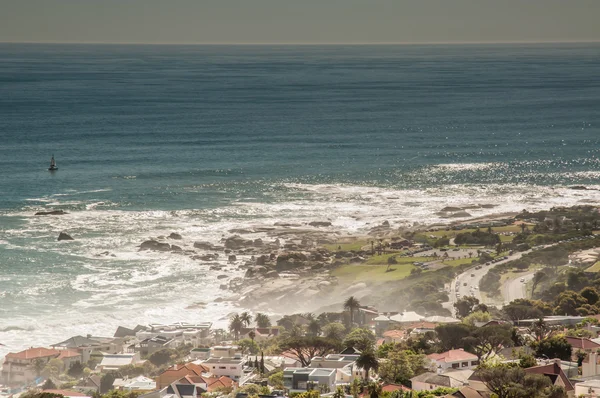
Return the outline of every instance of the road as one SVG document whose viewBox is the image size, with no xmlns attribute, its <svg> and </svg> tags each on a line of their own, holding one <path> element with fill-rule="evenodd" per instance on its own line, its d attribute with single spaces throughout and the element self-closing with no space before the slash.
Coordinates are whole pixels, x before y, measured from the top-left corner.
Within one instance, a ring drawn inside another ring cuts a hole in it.
<svg viewBox="0 0 600 398">
<path fill-rule="evenodd" d="M 473 267 L 458 275 L 452 282 L 450 288 L 450 302 L 446 305 L 452 312 L 454 309 L 454 303 L 461 297 L 472 295 L 482 303 L 490 305 L 497 305 L 498 303 L 482 299 L 479 289 L 479 284 L 484 275 L 494 266 L 500 264 L 515 260 L 520 258 L 531 251 L 518 252 L 508 256 L 508 259 L 486 265 L 482 265 L 481 269 L 476 269 Z M 461 296 L 457 297 L 457 292 Z"/>
<path fill-rule="evenodd" d="M 518 276 L 512 279 L 506 281 L 502 287 L 502 293 L 504 301 L 503 305 L 505 305 L 516 299 L 526 298 L 526 287 L 527 283 L 531 281 L 536 271 L 529 271 Z"/>
</svg>

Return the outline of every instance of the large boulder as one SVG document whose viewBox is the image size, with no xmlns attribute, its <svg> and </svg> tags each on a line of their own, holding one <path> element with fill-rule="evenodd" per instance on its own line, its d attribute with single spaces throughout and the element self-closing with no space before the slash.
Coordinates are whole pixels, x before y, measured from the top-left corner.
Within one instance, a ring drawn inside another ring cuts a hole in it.
<svg viewBox="0 0 600 398">
<path fill-rule="evenodd" d="M 300 252 L 290 252 L 288 253 L 284 253 L 278 256 L 276 262 L 276 269 L 277 271 L 293 269 L 299 267 L 307 265 L 306 262 L 308 259 L 306 255 Z"/>
<path fill-rule="evenodd" d="M 153 240 L 149 240 L 142 242 L 143 243 L 139 246 L 139 250 L 166 251 L 172 250 L 171 249 L 171 245 L 167 243 L 164 243 Z"/>
<path fill-rule="evenodd" d="M 238 250 L 244 248 L 253 246 L 253 241 L 251 240 L 247 240 L 243 238 L 238 235 L 234 235 L 226 239 L 224 243 L 226 248 L 234 250 Z"/>
<path fill-rule="evenodd" d="M 63 215 L 68 214 L 68 213 L 62 210 L 56 210 L 52 211 L 46 211 L 36 212 L 35 214 L 36 216 L 55 215 Z"/>
<path fill-rule="evenodd" d="M 272 270 L 268 272 L 264 275 L 265 277 L 266 278 L 279 278 L 279 274 L 274 270 Z"/>
<path fill-rule="evenodd" d="M 328 221 L 312 221 L 314 222 L 309 222 L 310 227 L 311 226 L 318 227 L 328 227 L 332 225 L 332 223 Z"/>
<path fill-rule="evenodd" d="M 167 237 L 170 239 L 181 240 L 182 238 L 182 236 L 180 234 L 176 233 L 172 232 L 174 233 L 172 233 Z"/>
<path fill-rule="evenodd" d="M 209 242 L 203 241 L 196 241 L 198 242 L 194 242 L 193 246 L 198 249 L 205 250 L 213 250 L 214 245 Z"/>
<path fill-rule="evenodd" d="M 236 255 L 229 255 L 228 258 L 228 262 L 232 263 L 233 262 L 237 261 L 237 259 Z"/>
<path fill-rule="evenodd" d="M 60 233 L 57 240 L 59 241 L 68 240 L 75 240 L 71 236 L 64 232 L 60 232 Z"/>
<path fill-rule="evenodd" d="M 256 258 L 256 265 L 263 266 L 264 266 L 269 259 L 266 255 L 262 255 Z"/>
<path fill-rule="evenodd" d="M 175 245 L 171 245 L 171 250 L 173 251 L 180 252 L 184 250 L 179 246 Z"/>
</svg>

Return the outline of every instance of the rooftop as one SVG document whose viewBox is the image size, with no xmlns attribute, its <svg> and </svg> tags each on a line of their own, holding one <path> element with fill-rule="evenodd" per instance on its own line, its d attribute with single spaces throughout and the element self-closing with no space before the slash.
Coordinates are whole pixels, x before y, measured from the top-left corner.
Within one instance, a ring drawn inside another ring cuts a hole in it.
<svg viewBox="0 0 600 398">
<path fill-rule="evenodd" d="M 430 359 L 435 360 L 433 361 L 450 362 L 460 361 L 467 360 L 465 361 L 472 360 L 478 360 L 478 357 L 475 355 L 465 351 L 462 348 L 457 350 L 452 350 L 448 351 L 438 354 L 431 354 L 427 356 Z"/>
<path fill-rule="evenodd" d="M 27 359 L 25 360 L 33 359 L 50 357 L 54 357 L 60 354 L 59 350 L 44 348 L 43 347 L 35 348 L 31 348 L 20 352 L 14 353 L 8 353 L 6 356 L 7 359 L 11 358 L 14 359 Z"/>
</svg>

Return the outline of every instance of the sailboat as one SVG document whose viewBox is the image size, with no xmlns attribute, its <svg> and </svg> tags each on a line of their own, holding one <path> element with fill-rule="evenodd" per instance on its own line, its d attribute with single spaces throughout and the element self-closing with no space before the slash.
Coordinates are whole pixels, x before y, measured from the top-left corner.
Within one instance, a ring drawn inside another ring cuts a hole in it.
<svg viewBox="0 0 600 398">
<path fill-rule="evenodd" d="M 57 168 L 56 164 L 53 154 L 51 159 L 50 166 L 48 169 L 50 171 L 54 171 L 58 170 L 58 166 Z"/>
</svg>

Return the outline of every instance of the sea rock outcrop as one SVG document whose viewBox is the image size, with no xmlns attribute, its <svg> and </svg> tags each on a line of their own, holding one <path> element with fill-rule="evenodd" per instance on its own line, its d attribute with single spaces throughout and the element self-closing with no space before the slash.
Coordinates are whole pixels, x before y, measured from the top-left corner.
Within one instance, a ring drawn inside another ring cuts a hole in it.
<svg viewBox="0 0 600 398">
<path fill-rule="evenodd" d="M 68 213 L 62 210 L 56 210 L 52 211 L 45 211 L 37 212 L 33 215 L 39 216 L 52 215 L 63 215 L 68 214 Z"/>
<path fill-rule="evenodd" d="M 243 248 L 252 247 L 254 246 L 254 242 L 252 240 L 248 240 L 243 238 L 238 235 L 234 235 L 226 239 L 224 243 L 225 247 L 226 248 L 234 250 L 238 250 Z"/>
<path fill-rule="evenodd" d="M 71 236 L 64 232 L 60 232 L 60 233 L 57 240 L 59 241 L 68 240 L 75 240 Z"/>
<path fill-rule="evenodd" d="M 170 251 L 171 249 L 171 245 L 167 243 L 164 243 L 153 240 L 149 240 L 142 242 L 142 243 L 139 247 L 139 251 L 144 250 L 163 251 Z"/>
<path fill-rule="evenodd" d="M 300 252 L 287 252 L 289 253 L 284 253 L 278 256 L 276 260 L 276 271 L 288 270 L 308 265 L 306 263 L 308 259 L 306 255 Z"/>
<path fill-rule="evenodd" d="M 310 227 L 311 226 L 318 227 L 328 227 L 332 225 L 332 223 L 328 221 L 312 221 L 314 222 L 309 222 Z"/>
<path fill-rule="evenodd" d="M 180 234 L 176 233 L 172 232 L 174 233 L 171 233 L 168 237 L 169 239 L 180 240 L 182 239 L 182 236 Z"/>
</svg>

